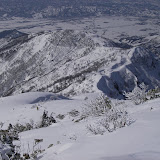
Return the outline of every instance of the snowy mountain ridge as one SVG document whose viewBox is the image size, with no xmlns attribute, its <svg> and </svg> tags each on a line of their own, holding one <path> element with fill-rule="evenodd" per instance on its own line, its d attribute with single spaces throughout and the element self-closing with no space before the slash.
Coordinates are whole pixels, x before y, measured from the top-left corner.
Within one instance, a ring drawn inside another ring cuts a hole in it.
<svg viewBox="0 0 160 160">
<path fill-rule="evenodd" d="M 57 93 L 61 93 L 67 96 L 90 92 L 102 91 L 109 96 L 115 98 L 119 97 L 123 98 L 122 93 L 125 91 L 131 91 L 136 86 L 143 82 L 151 88 L 155 88 L 156 86 L 160 86 L 160 75 L 159 77 L 160 66 L 159 59 L 152 53 L 139 46 L 133 47 L 130 45 L 123 45 L 116 43 L 111 40 L 84 32 L 69 30 L 63 30 L 65 31 L 43 32 L 36 34 L 26 35 L 28 34 L 20 34 L 20 36 L 15 38 L 1 38 L 0 57 L 0 83 L 1 81 L 0 92 L 1 97 L 19 93 L 34 91 L 47 91 Z"/>
</svg>

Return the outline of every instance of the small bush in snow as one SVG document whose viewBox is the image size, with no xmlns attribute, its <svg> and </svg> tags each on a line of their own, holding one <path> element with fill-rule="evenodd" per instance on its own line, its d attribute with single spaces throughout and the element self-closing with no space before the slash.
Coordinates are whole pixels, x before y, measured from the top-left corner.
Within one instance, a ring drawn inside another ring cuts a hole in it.
<svg viewBox="0 0 160 160">
<path fill-rule="evenodd" d="M 90 102 L 92 103 L 86 104 L 86 106 L 83 111 L 83 116 L 87 116 L 85 117 L 92 116 L 100 116 L 104 114 L 109 110 L 113 107 L 112 106 L 111 102 L 108 97 L 103 96 L 105 95 L 101 95 L 98 97 L 93 101 Z"/>
<path fill-rule="evenodd" d="M 0 122 L 0 128 L 2 128 L 4 124 L 3 122 Z"/>
<path fill-rule="evenodd" d="M 87 124 L 87 129 L 95 135 L 99 134 L 103 135 L 105 132 L 104 128 L 101 127 L 95 124 L 91 124 L 93 125 L 90 124 L 88 126 Z"/>
<path fill-rule="evenodd" d="M 50 148 L 54 145 L 52 144 L 51 144 L 47 147 Z"/>
<path fill-rule="evenodd" d="M 53 116 L 53 113 L 50 114 L 50 116 L 48 116 L 48 112 L 46 111 L 44 111 L 42 117 L 42 119 L 38 127 L 39 128 L 46 127 L 52 124 L 52 123 L 56 123 L 56 121 Z"/>
<path fill-rule="evenodd" d="M 71 117 L 75 117 L 79 115 L 79 111 L 78 111 L 74 109 L 68 113 Z"/>
<path fill-rule="evenodd" d="M 61 114 L 59 114 L 55 117 L 61 120 L 65 118 L 65 115 Z"/>
</svg>

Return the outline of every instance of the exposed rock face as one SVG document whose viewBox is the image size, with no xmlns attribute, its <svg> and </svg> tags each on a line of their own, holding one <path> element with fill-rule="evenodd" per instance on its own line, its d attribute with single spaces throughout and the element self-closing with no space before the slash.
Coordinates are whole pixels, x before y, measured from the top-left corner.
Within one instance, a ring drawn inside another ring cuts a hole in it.
<svg viewBox="0 0 160 160">
<path fill-rule="evenodd" d="M 160 85 L 160 61 L 155 54 L 150 52 L 143 47 L 132 47 L 131 45 L 125 44 L 121 45 L 110 40 L 99 37 L 82 32 L 79 32 L 71 30 L 65 30 L 63 31 L 49 32 L 32 35 L 27 35 L 14 30 L 13 34 L 18 36 L 14 36 L 10 33 L 4 36 L 0 40 L 1 43 L 0 48 L 0 96 L 6 96 L 18 93 L 33 91 L 49 91 L 64 94 L 68 96 L 85 92 L 94 92 L 100 90 L 112 97 L 122 97 L 122 91 L 129 91 L 133 90 L 135 86 L 143 82 L 151 88 L 153 88 Z"/>
</svg>

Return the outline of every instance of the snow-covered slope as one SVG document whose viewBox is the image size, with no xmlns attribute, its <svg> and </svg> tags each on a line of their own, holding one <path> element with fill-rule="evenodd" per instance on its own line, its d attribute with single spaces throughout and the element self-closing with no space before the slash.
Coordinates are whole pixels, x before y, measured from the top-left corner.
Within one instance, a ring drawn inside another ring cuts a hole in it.
<svg viewBox="0 0 160 160">
<path fill-rule="evenodd" d="M 39 121 L 44 110 L 47 110 L 50 114 L 52 111 L 55 118 L 60 114 L 65 115 L 64 119 L 60 119 L 56 118 L 57 122 L 48 127 L 20 133 L 20 141 L 14 143 L 21 146 L 21 153 L 32 152 L 35 139 L 44 139 L 37 147 L 42 150 L 45 149 L 42 153 L 38 155 L 38 159 L 43 160 L 76 160 L 103 160 L 141 160 L 159 160 L 160 154 L 159 145 L 160 147 L 160 136 L 159 138 L 160 131 L 159 127 L 160 117 L 160 107 L 159 109 L 160 99 L 152 100 L 140 105 L 136 106 L 125 100 L 126 109 L 131 117 L 135 121 L 131 125 L 120 129 L 111 133 L 107 132 L 103 135 L 94 135 L 87 130 L 86 127 L 93 119 L 84 120 L 76 123 L 74 121 L 78 118 L 70 116 L 69 112 L 74 109 L 81 112 L 84 104 L 95 98 L 96 94 L 91 94 L 75 97 L 70 100 L 62 98 L 54 99 L 58 95 L 52 94 L 52 98 L 47 99 L 42 102 L 31 104 L 41 97 L 47 97 L 51 93 L 29 93 L 3 98 L 0 99 L 0 122 L 4 123 L 2 129 L 6 128 L 9 123 L 16 124 L 14 123 L 19 123 L 23 124 L 29 122 L 31 118 L 35 123 Z M 40 107 L 38 111 L 35 106 L 35 105 Z M 89 100 L 83 100 L 87 96 Z"/>
<path fill-rule="evenodd" d="M 141 47 L 133 47 L 119 44 L 105 38 L 96 36 L 88 33 L 70 30 L 59 31 L 34 34 L 30 35 L 24 34 L 14 30 L 13 34 L 19 36 L 14 39 L 11 33 L 6 37 L 1 38 L 0 59 L 0 95 L 5 96 L 18 93 L 33 91 L 50 91 L 56 93 L 61 93 L 68 96 L 82 93 L 93 92 L 100 90 L 102 91 L 111 97 L 116 97 L 121 96 L 123 91 L 131 91 L 137 85 L 143 82 L 151 88 L 153 88 L 160 85 L 160 60 L 152 53 L 147 51 Z"/>
</svg>

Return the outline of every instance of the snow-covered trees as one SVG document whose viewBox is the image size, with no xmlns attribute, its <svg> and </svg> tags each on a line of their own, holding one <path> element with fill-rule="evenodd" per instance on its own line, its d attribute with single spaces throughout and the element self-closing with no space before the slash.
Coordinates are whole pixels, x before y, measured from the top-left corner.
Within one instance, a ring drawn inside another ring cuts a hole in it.
<svg viewBox="0 0 160 160">
<path fill-rule="evenodd" d="M 96 98 L 96 99 L 92 101 L 88 104 L 86 104 L 86 106 L 83 110 L 83 115 L 87 117 L 90 116 L 100 116 L 104 114 L 109 110 L 113 107 L 112 106 L 111 102 L 108 97 L 104 96 L 105 95 L 100 95 L 100 96 Z"/>
<path fill-rule="evenodd" d="M 138 86 L 137 86 L 134 88 L 132 92 L 127 92 L 129 93 L 124 92 L 124 97 L 125 95 L 126 99 L 133 101 L 136 105 L 138 105 L 145 102 L 145 101 L 156 98 L 160 97 L 160 88 L 158 87 L 154 88 L 156 89 L 151 89 L 147 91 L 148 87 L 148 86 L 143 83 L 141 83 L 138 88 Z"/>
<path fill-rule="evenodd" d="M 54 118 L 52 112 L 49 117 L 47 111 L 44 111 L 40 121 L 38 124 L 34 124 L 33 120 L 29 123 L 30 122 L 23 124 L 18 123 L 14 125 L 10 124 L 9 125 L 7 130 L 0 130 L 0 160 L 20 160 L 22 158 L 19 152 L 17 152 L 15 148 L 18 146 L 14 146 L 13 143 L 14 140 L 19 140 L 19 133 L 22 132 L 30 130 L 37 128 L 47 127 L 48 126 L 52 124 L 52 123 L 56 123 L 56 120 Z M 23 155 L 24 159 L 29 159 L 24 157 L 30 154 L 26 153 L 28 154 Z M 3 123 L 1 123 L 0 122 L 1 126 L 3 126 Z M 36 155 L 34 152 L 34 156 Z"/>
<path fill-rule="evenodd" d="M 20 154 L 15 151 L 15 146 L 13 144 L 13 140 L 15 139 L 14 135 L 13 135 L 7 130 L 0 130 L 0 160 L 16 160 L 14 159 L 19 160 L 20 158 Z"/>
<path fill-rule="evenodd" d="M 9 160 L 9 156 L 12 156 L 13 153 L 12 148 L 13 147 L 11 147 L 7 144 L 3 144 L 0 140 L 0 160 Z"/>
<path fill-rule="evenodd" d="M 147 99 L 146 100 L 147 95 L 147 91 L 148 87 L 143 83 L 141 83 L 138 88 L 138 86 L 137 86 L 134 88 L 132 92 L 127 92 L 129 93 L 124 92 L 124 94 L 126 98 L 126 99 L 131 100 L 137 105 L 142 103 L 146 101 Z"/>
<path fill-rule="evenodd" d="M 160 88 L 158 87 L 154 88 L 156 89 L 152 89 L 147 92 L 147 99 L 152 99 L 159 98 L 160 96 Z"/>
<path fill-rule="evenodd" d="M 106 97 L 103 95 L 101 95 L 89 104 L 87 104 L 85 110 L 84 108 L 83 117 L 89 117 L 93 118 L 93 122 L 92 124 L 88 124 L 87 127 L 88 130 L 95 134 L 102 134 L 107 131 L 110 132 L 111 132 L 119 128 L 121 128 L 131 124 L 132 122 L 130 118 L 128 117 L 128 113 L 125 111 L 123 107 L 116 106 L 112 104 L 108 97 Z"/>
</svg>

